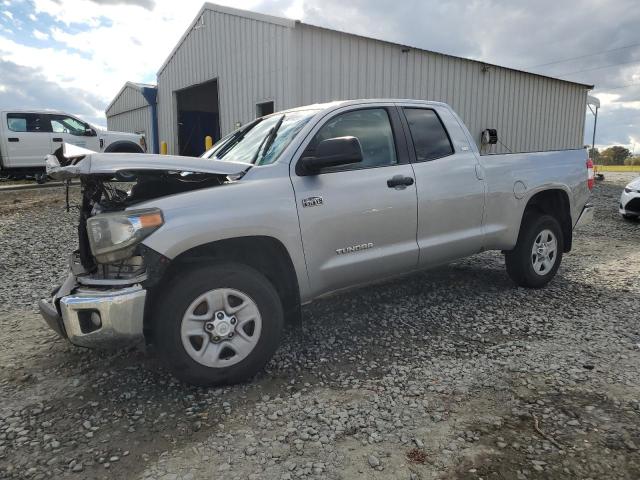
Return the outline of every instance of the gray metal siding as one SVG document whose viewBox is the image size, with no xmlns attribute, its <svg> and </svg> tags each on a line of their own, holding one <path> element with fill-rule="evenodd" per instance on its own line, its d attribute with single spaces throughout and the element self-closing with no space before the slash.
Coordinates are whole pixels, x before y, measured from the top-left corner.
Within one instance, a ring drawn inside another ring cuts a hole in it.
<svg viewBox="0 0 640 480">
<path fill-rule="evenodd" d="M 495 66 L 488 66 L 484 72 L 482 63 L 325 29 L 305 24 L 262 20 L 254 14 L 243 14 L 205 8 L 199 21 L 186 34 L 158 74 L 159 140 L 168 142 L 170 153 L 177 153 L 177 131 L 176 90 L 218 79 L 221 134 L 234 130 L 235 122 L 246 123 L 254 118 L 256 103 L 273 99 L 276 110 L 302 105 L 341 99 L 368 98 L 413 98 L 447 102 L 456 110 L 469 128 L 477 143 L 484 128 L 497 128 L 500 141 L 505 144 L 483 149 L 483 153 L 540 151 L 582 147 L 587 91 L 584 86 Z"/>
<path fill-rule="evenodd" d="M 497 128 L 500 140 L 506 147 L 499 145 L 492 147 L 490 152 L 519 152 L 582 148 L 587 91 L 583 86 L 489 65 L 485 73 L 481 63 L 431 52 L 413 49 L 403 52 L 403 46 L 324 29 L 300 23 L 295 29 L 295 41 L 298 68 L 294 72 L 296 80 L 302 87 L 294 102 L 299 105 L 342 99 L 361 98 L 408 98 L 441 101 L 448 103 L 458 112 L 478 143 L 481 131 L 487 128 Z"/>
<path fill-rule="evenodd" d="M 290 29 L 285 26 L 212 10 L 205 10 L 202 15 L 202 24 L 198 24 L 187 33 L 181 45 L 158 74 L 158 108 L 160 141 L 167 141 L 170 153 L 177 153 L 177 117 L 175 91 L 212 80 L 217 78 L 219 99 L 221 131 L 223 135 L 233 129 L 236 122 L 245 123 L 255 118 L 257 103 L 270 100 L 274 102 L 275 110 L 292 107 L 288 94 L 290 57 L 289 47 Z"/>
<path fill-rule="evenodd" d="M 107 111 L 105 112 L 107 117 L 129 111 L 135 109 L 147 106 L 148 102 L 144 98 L 141 92 L 134 88 L 127 86 Z"/>
<path fill-rule="evenodd" d="M 153 148 L 152 124 L 151 107 L 147 105 L 146 107 L 139 108 L 113 115 L 107 116 L 107 130 L 114 131 L 136 133 L 145 132 L 145 138 L 147 143 L 148 151 L 151 152 Z"/>
</svg>

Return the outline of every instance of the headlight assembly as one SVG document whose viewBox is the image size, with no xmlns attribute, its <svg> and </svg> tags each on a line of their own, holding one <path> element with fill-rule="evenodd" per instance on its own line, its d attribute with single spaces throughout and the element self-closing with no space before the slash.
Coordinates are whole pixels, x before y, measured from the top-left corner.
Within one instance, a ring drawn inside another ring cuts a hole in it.
<svg viewBox="0 0 640 480">
<path fill-rule="evenodd" d="M 165 223 L 161 210 L 153 208 L 102 214 L 97 215 L 87 220 L 87 231 L 91 250 L 98 263 L 112 263 L 130 257 L 134 252 L 135 246 Z"/>
</svg>

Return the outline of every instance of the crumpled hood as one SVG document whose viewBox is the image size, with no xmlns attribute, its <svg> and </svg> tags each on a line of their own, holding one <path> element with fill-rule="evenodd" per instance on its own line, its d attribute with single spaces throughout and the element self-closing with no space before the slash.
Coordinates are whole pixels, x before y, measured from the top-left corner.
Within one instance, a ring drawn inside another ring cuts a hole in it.
<svg viewBox="0 0 640 480">
<path fill-rule="evenodd" d="M 52 154 L 48 155 L 46 159 L 46 170 L 48 175 L 55 179 L 62 180 L 87 175 L 105 175 L 114 174 L 120 171 L 133 172 L 147 172 L 160 171 L 206 173 L 220 175 L 238 175 L 248 170 L 252 166 L 244 163 L 220 161 L 196 157 L 177 156 L 153 154 L 125 153 L 99 153 L 74 145 L 63 143 L 63 145 Z"/>
<path fill-rule="evenodd" d="M 626 186 L 626 188 L 637 191 L 640 190 L 640 177 L 639 177 L 635 179 Z"/>
</svg>

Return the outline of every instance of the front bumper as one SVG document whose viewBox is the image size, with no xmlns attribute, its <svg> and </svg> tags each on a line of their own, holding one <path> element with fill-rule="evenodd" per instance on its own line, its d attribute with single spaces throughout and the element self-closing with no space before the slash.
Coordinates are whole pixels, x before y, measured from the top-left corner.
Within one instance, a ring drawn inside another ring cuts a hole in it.
<svg viewBox="0 0 640 480">
<path fill-rule="evenodd" d="M 640 192 L 634 191 L 629 192 L 623 191 L 620 198 L 619 207 L 619 213 L 623 215 L 631 215 L 640 216 Z"/>
<path fill-rule="evenodd" d="M 586 204 L 583 209 L 579 218 L 574 227 L 575 228 L 591 223 L 595 212 L 595 208 L 593 204 Z"/>
<path fill-rule="evenodd" d="M 121 288 L 95 288 L 79 287 L 75 280 L 75 276 L 71 273 L 67 280 L 53 296 L 51 300 L 40 300 L 39 305 L 40 311 L 45 321 L 52 329 L 75 345 L 86 347 L 95 347 L 122 346 L 128 344 L 141 342 L 144 338 L 143 325 L 146 290 L 138 284 Z"/>
</svg>

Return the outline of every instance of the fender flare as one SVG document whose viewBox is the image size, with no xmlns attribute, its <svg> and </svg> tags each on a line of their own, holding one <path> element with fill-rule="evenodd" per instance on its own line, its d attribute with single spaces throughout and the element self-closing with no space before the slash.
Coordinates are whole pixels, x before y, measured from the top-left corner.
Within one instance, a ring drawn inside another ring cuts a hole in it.
<svg viewBox="0 0 640 480">
<path fill-rule="evenodd" d="M 121 149 L 126 149 L 125 152 L 130 153 L 144 153 L 142 149 L 139 145 L 134 142 L 125 140 L 120 140 L 109 144 L 105 149 L 104 152 L 107 153 L 117 152 Z M 130 150 L 134 150 L 133 152 Z"/>
</svg>

